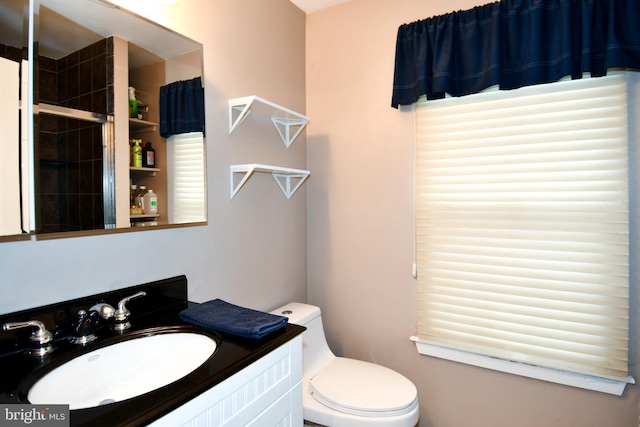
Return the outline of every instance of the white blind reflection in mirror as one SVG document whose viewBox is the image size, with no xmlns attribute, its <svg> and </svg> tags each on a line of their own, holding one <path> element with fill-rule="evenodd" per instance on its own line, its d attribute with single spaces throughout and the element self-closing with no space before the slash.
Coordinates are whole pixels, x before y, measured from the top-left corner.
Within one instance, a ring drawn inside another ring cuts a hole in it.
<svg viewBox="0 0 640 427">
<path fill-rule="evenodd" d="M 419 319 L 419 338 L 426 342 L 523 363 L 625 381 L 628 375 L 629 226 L 627 83 L 624 74 L 527 87 L 512 91 L 492 91 L 470 96 L 418 103 L 416 125 L 416 206 Z"/>
<path fill-rule="evenodd" d="M 203 133 L 199 132 L 174 135 L 167 139 L 167 151 L 169 166 L 168 176 L 170 204 L 171 208 L 169 212 L 169 223 L 177 223 L 202 222 L 207 220 L 206 213 L 207 202 L 206 197 L 206 171 L 205 167 L 206 153 Z"/>
</svg>

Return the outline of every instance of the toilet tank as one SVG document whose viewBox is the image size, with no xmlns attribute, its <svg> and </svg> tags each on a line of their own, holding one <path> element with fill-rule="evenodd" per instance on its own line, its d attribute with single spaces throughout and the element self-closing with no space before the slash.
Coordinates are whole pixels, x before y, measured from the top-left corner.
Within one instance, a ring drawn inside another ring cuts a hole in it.
<svg viewBox="0 0 640 427">
<path fill-rule="evenodd" d="M 324 332 L 320 308 L 312 305 L 293 302 L 272 311 L 271 313 L 288 317 L 290 323 L 306 327 L 308 329 L 302 334 L 303 350 L 303 379 L 310 379 L 323 367 L 336 357 L 332 352 L 328 346 Z"/>
</svg>

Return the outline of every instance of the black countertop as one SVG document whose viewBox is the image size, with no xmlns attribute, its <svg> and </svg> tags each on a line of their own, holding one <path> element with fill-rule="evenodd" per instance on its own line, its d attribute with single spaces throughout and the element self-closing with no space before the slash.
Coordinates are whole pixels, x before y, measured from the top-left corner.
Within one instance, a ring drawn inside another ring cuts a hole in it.
<svg viewBox="0 0 640 427">
<path fill-rule="evenodd" d="M 48 329 L 55 332 L 54 345 L 58 349 L 42 358 L 33 357 L 25 353 L 26 334 L 18 331 L 0 333 L 0 403 L 29 403 L 26 396 L 31 385 L 50 370 L 79 355 L 122 340 L 153 334 L 181 331 L 202 333 L 211 337 L 217 342 L 216 351 L 203 365 L 178 381 L 137 397 L 93 408 L 70 411 L 70 426 L 140 426 L 145 425 L 163 416 L 238 372 L 303 332 L 305 328 L 291 324 L 260 339 L 247 339 L 187 324 L 179 319 L 178 313 L 192 304 L 186 300 L 186 277 L 172 278 L 102 294 L 0 316 L 0 324 L 17 321 L 41 320 Z M 132 328 L 120 335 L 107 329 L 99 331 L 99 339 L 80 347 L 66 341 L 68 323 L 79 309 L 87 309 L 96 302 L 104 301 L 116 306 L 119 299 L 133 294 L 142 290 L 147 291 L 147 296 L 129 301 L 127 306 L 132 312 Z"/>
</svg>

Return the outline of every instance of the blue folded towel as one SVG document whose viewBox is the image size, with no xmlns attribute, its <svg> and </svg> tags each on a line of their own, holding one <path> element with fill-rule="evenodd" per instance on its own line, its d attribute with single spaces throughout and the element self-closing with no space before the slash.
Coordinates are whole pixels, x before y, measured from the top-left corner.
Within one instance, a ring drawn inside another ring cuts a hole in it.
<svg viewBox="0 0 640 427">
<path fill-rule="evenodd" d="M 179 316 L 183 321 L 207 328 L 213 329 L 247 338 L 260 338 L 272 332 L 284 327 L 288 321 L 287 317 L 272 314 L 242 307 L 234 305 L 220 299 L 216 299 L 186 309 L 180 312 Z"/>
</svg>

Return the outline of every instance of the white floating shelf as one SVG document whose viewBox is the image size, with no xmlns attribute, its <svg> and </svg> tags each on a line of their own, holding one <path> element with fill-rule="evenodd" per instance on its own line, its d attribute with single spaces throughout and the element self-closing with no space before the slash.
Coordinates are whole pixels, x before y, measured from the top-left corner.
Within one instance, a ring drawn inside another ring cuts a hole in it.
<svg viewBox="0 0 640 427">
<path fill-rule="evenodd" d="M 288 200 L 297 191 L 310 175 L 310 171 L 304 170 L 281 167 L 259 164 L 245 164 L 241 165 L 230 165 L 230 198 L 232 199 L 240 189 L 255 172 L 266 173 L 271 173 L 277 183 Z M 235 174 L 242 174 L 240 181 L 235 185 Z"/>
<path fill-rule="evenodd" d="M 277 131 L 285 145 L 287 149 L 302 131 L 309 121 L 308 117 L 278 105 L 269 101 L 253 95 L 229 100 L 229 134 L 231 134 L 246 117 L 251 112 L 270 118 Z"/>
</svg>

